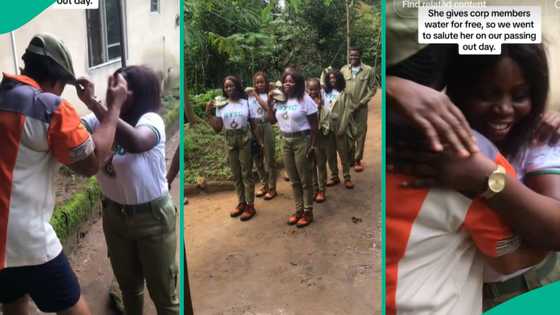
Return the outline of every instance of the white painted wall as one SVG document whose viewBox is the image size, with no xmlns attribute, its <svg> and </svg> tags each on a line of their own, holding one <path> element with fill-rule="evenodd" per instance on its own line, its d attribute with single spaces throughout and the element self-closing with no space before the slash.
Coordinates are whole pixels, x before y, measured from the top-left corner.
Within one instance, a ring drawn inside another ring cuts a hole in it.
<svg viewBox="0 0 560 315">
<path fill-rule="evenodd" d="M 160 0 L 160 13 L 150 13 L 150 0 L 125 0 L 126 30 L 128 52 L 127 65 L 142 64 L 148 65 L 161 74 L 163 78 L 179 78 L 180 36 L 180 30 L 176 23 L 176 19 L 179 15 L 179 0 Z M 21 58 L 32 36 L 38 33 L 50 33 L 63 41 L 70 51 L 73 60 L 74 70 L 77 76 L 86 76 L 95 83 L 97 95 L 103 98 L 108 76 L 121 66 L 120 61 L 115 62 L 98 67 L 89 68 L 88 63 L 86 20 L 85 10 L 58 10 L 51 7 L 29 22 L 14 32 L 16 44 L 16 51 L 18 67 L 24 66 Z M 1 34 L 0 39 L 0 71 L 14 74 L 14 64 L 10 34 Z M 77 109 L 80 114 L 84 114 L 88 111 L 79 100 L 72 86 L 68 86 L 65 90 L 63 97 L 69 100 Z"/>
</svg>

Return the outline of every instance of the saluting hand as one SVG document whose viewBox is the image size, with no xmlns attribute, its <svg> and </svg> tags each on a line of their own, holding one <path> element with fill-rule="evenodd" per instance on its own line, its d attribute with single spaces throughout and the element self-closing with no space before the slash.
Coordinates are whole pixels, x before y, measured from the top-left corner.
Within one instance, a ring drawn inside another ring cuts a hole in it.
<svg viewBox="0 0 560 315">
<path fill-rule="evenodd" d="M 94 98 L 95 92 L 95 87 L 94 83 L 90 81 L 86 78 L 85 77 L 81 77 L 76 80 L 77 84 L 76 88 L 78 97 L 84 104 L 88 105 L 90 101 Z"/>
<path fill-rule="evenodd" d="M 205 108 L 207 114 L 210 114 L 212 110 L 213 110 L 215 106 L 214 105 L 214 101 L 212 100 L 208 102 L 206 106 L 206 110 Z"/>
<path fill-rule="evenodd" d="M 129 94 L 127 82 L 122 75 L 117 73 L 117 74 L 110 76 L 108 80 L 107 97 L 106 97 L 108 108 L 115 107 L 120 109 L 127 99 Z"/>
</svg>

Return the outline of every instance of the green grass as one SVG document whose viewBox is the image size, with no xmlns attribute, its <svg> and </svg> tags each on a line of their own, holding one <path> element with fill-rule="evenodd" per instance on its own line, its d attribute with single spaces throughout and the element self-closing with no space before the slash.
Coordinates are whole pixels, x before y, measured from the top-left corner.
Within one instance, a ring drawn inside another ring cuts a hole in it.
<svg viewBox="0 0 560 315">
<path fill-rule="evenodd" d="M 215 132 L 207 123 L 201 122 L 191 126 L 185 126 L 185 136 L 184 142 L 185 152 L 185 183 L 190 184 L 195 184 L 198 177 L 203 177 L 209 180 L 230 180 L 232 175 L 227 162 L 227 150 L 224 136 Z"/>
<path fill-rule="evenodd" d="M 98 185 L 94 178 L 87 179 L 87 183 L 83 191 L 76 193 L 68 200 L 61 205 L 56 206 L 50 222 L 59 238 L 63 240 L 67 239 L 77 227 L 88 219 L 95 208 L 100 202 L 102 195 Z"/>
</svg>

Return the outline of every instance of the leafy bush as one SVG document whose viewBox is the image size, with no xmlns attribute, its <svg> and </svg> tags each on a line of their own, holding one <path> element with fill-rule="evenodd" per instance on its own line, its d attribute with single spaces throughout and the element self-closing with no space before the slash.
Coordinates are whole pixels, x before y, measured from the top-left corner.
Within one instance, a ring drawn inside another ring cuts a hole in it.
<svg viewBox="0 0 560 315">
<path fill-rule="evenodd" d="M 210 180 L 227 180 L 231 179 L 231 174 L 227 160 L 227 151 L 224 136 L 215 132 L 207 123 L 202 122 L 194 125 L 185 127 L 185 182 L 188 184 L 196 183 L 197 177 L 203 177 Z"/>
<path fill-rule="evenodd" d="M 204 93 L 191 96 L 187 96 L 189 101 L 193 106 L 193 111 L 195 115 L 201 118 L 206 118 L 205 108 L 207 103 L 215 97 L 222 94 L 222 89 L 210 89 Z"/>
</svg>

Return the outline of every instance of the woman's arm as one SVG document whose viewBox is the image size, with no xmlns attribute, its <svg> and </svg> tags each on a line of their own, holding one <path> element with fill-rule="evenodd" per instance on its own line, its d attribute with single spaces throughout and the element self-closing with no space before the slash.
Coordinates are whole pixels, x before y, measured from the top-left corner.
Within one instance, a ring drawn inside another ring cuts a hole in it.
<svg viewBox="0 0 560 315">
<path fill-rule="evenodd" d="M 208 104 L 207 102 L 206 111 L 208 119 L 208 122 L 210 125 L 215 131 L 215 132 L 219 132 L 222 130 L 223 126 L 223 122 L 221 118 L 215 117 L 212 111 L 214 108 L 214 104 L 211 100 Z"/>
<path fill-rule="evenodd" d="M 318 129 L 318 112 L 307 116 L 311 129 L 310 128 L 311 144 L 311 148 L 314 148 L 316 144 L 316 140 Z"/>
<path fill-rule="evenodd" d="M 275 115 L 276 110 L 274 105 L 271 93 L 269 92 L 268 98 L 267 119 L 271 124 L 277 123 L 277 121 Z"/>
<path fill-rule="evenodd" d="M 501 216 L 530 247 L 556 251 L 560 250 L 560 201 L 538 193 L 531 189 L 511 175 L 507 175 L 506 184 L 504 190 L 485 201 L 490 208 L 498 212 Z M 411 174 L 420 177 L 431 177 L 439 186 L 459 191 L 470 197 L 479 196 L 487 189 L 488 176 L 497 168 L 497 163 L 478 152 L 465 159 L 458 159 L 455 154 L 437 154 L 438 158 L 430 157 L 434 153 L 413 152 L 413 155 L 406 154 L 408 159 L 415 159 L 417 162 L 407 166 L 399 166 L 398 169 L 410 171 Z M 391 150 L 395 154 L 402 154 L 402 150 Z"/>
<path fill-rule="evenodd" d="M 254 93 L 254 96 L 258 104 L 266 111 L 268 111 L 269 107 L 268 102 L 268 100 L 266 101 L 261 98 L 256 92 L 252 92 Z M 270 98 L 271 97 L 267 98 L 270 99 Z"/>
<path fill-rule="evenodd" d="M 533 266 L 537 265 L 539 263 L 545 258 L 548 253 L 547 251 L 539 250 L 534 249 L 525 247 L 521 247 L 515 251 L 515 252 L 498 257 L 489 257 L 484 255 L 486 262 L 496 271 L 501 273 L 505 275 L 511 274 L 519 270 Z"/>
<path fill-rule="evenodd" d="M 172 160 L 171 164 L 166 176 L 168 184 L 168 188 L 171 189 L 172 182 L 173 182 L 179 172 L 180 160 L 179 162 L 180 156 L 180 145 L 178 145 L 173 157 Z"/>
<path fill-rule="evenodd" d="M 134 153 L 140 153 L 145 152 L 153 148 L 158 142 L 157 136 L 151 128 L 145 126 L 133 127 L 125 121 L 119 118 L 117 124 L 115 135 L 116 142 L 124 148 L 127 152 Z M 101 121 L 108 111 L 103 105 L 92 97 L 94 90 L 93 84 L 83 78 L 80 82 L 89 92 L 88 96 L 81 97 L 86 105 L 95 115 Z"/>
<path fill-rule="evenodd" d="M 530 188 L 534 191 L 545 196 L 556 199 L 556 200 L 560 200 L 560 174 L 545 174 L 539 175 L 528 176 L 524 179 L 524 183 Z"/>
<path fill-rule="evenodd" d="M 142 126 L 134 127 L 129 124 L 120 118 L 117 126 L 116 137 L 116 142 L 124 148 L 127 152 L 134 153 L 140 153 L 148 151 L 157 145 L 158 141 L 158 137 L 156 133 L 152 128 L 146 126 Z"/>
<path fill-rule="evenodd" d="M 255 140 L 259 146 L 260 147 L 264 147 L 264 144 L 262 144 L 256 132 L 257 128 L 255 121 L 252 119 L 250 119 L 249 124 L 251 132 Z"/>
</svg>

